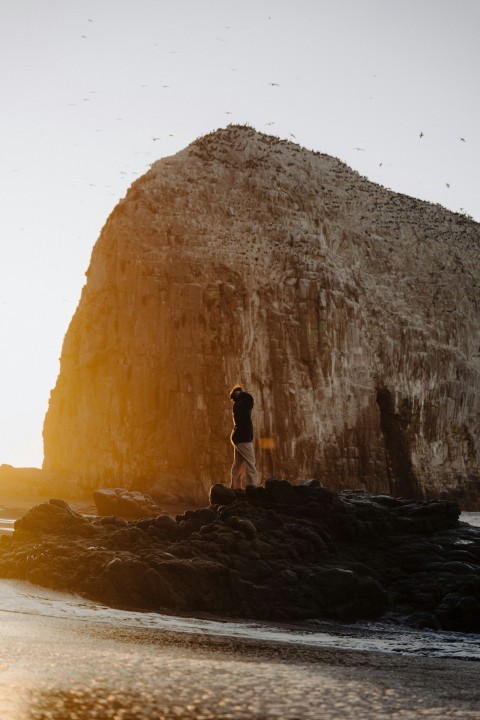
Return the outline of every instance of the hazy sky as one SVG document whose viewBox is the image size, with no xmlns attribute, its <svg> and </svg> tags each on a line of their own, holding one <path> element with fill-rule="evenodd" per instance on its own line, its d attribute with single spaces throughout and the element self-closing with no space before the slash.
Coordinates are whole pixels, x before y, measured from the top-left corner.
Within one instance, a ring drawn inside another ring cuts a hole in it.
<svg viewBox="0 0 480 720">
<path fill-rule="evenodd" d="M 0 463 L 41 466 L 43 455 L 41 432 L 49 394 L 56 381 L 63 337 L 79 299 L 93 246 L 108 215 L 130 185 L 154 160 L 173 154 L 203 134 L 232 123 L 248 123 L 256 129 L 293 140 L 306 147 L 338 157 L 370 179 L 398 191 L 466 212 L 480 221 L 479 0 L 41 0 L 0 0 L 1 196 L 0 229 Z"/>
</svg>

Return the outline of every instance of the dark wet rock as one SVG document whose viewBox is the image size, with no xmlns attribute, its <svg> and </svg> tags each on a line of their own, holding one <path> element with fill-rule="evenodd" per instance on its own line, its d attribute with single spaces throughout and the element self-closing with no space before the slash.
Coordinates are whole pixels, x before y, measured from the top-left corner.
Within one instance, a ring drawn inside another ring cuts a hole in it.
<svg viewBox="0 0 480 720">
<path fill-rule="evenodd" d="M 418 629 L 426 629 L 437 630 L 441 628 L 440 623 L 436 616 L 431 613 L 427 612 L 418 611 L 418 612 L 413 613 L 407 617 L 407 624 L 411 627 Z"/>
<path fill-rule="evenodd" d="M 209 495 L 210 505 L 223 505 L 228 504 L 235 501 L 236 497 L 235 492 L 231 489 L 222 484 L 218 483 L 211 486 Z"/>
<path fill-rule="evenodd" d="M 42 503 L 28 511 L 24 516 L 15 521 L 14 526 L 15 531 L 34 533 L 38 532 L 55 535 L 92 536 L 96 534 L 96 529 L 90 522 L 88 518 L 83 516 L 72 509 L 65 502 L 52 499 L 47 502 Z"/>
<path fill-rule="evenodd" d="M 474 597 L 470 595 L 465 596 L 458 593 L 451 593 L 443 598 L 441 603 L 436 610 L 436 616 L 442 628 L 453 631 L 466 632 L 480 632 L 480 601 L 478 597 Z"/>
<path fill-rule="evenodd" d="M 294 489 L 294 486 L 285 480 L 272 479 L 266 480 L 265 485 L 266 494 L 277 504 L 286 504 L 295 503 L 297 499 L 297 496 Z"/>
<path fill-rule="evenodd" d="M 295 486 L 273 478 L 265 487 L 234 491 L 221 485 L 212 486 L 210 506 L 172 517 L 164 513 L 128 521 L 114 515 L 84 516 L 72 510 L 64 501 L 55 500 L 36 506 L 15 524 L 15 533 L 0 543 L 0 576 L 21 578 L 46 586 L 79 593 L 111 605 L 183 613 L 207 612 L 227 616 L 287 621 L 314 618 L 331 618 L 346 621 L 380 617 L 422 628 L 478 632 L 480 613 L 480 529 L 458 522 L 459 508 L 454 503 L 414 501 L 351 491 L 336 493 L 321 487 L 317 481 Z"/>
</svg>

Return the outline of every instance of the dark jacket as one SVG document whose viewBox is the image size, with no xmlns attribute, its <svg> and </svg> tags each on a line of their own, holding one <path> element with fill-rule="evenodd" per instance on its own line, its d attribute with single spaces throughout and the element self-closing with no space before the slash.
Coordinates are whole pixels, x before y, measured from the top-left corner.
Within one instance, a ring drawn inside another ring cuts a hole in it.
<svg viewBox="0 0 480 720">
<path fill-rule="evenodd" d="M 233 418 L 234 426 L 231 435 L 231 440 L 233 444 L 253 441 L 253 428 L 251 414 L 254 403 L 253 397 L 248 393 L 242 392 L 233 403 Z"/>
</svg>

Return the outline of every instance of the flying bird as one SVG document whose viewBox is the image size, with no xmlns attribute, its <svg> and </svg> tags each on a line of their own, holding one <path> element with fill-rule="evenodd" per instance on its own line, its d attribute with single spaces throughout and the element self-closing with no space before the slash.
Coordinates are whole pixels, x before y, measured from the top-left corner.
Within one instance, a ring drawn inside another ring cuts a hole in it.
<svg viewBox="0 0 480 720">
<path fill-rule="evenodd" d="M 445 183 L 446 187 L 449 188 L 450 188 L 450 183 Z"/>
<path fill-rule="evenodd" d="M 267 84 L 273 87 L 274 86 L 280 86 L 279 83 L 274 82 L 271 82 L 267 83 Z"/>
<path fill-rule="evenodd" d="M 465 142 L 465 138 L 461 137 L 460 136 L 460 141 Z"/>
<path fill-rule="evenodd" d="M 270 126 L 276 123 L 273 121 L 271 122 L 269 122 L 265 123 L 265 126 Z"/>
<path fill-rule="evenodd" d="M 424 136 L 423 131 L 421 131 L 419 137 L 420 138 L 422 138 Z"/>
<path fill-rule="evenodd" d="M 352 148 L 358 151 L 365 151 L 365 148 L 358 147 L 354 147 Z"/>
</svg>

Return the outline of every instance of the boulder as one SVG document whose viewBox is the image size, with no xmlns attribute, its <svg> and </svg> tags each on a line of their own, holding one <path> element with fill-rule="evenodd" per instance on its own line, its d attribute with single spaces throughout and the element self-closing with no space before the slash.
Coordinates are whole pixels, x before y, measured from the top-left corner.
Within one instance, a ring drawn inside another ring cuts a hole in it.
<svg viewBox="0 0 480 720">
<path fill-rule="evenodd" d="M 210 489 L 209 495 L 210 505 L 226 505 L 231 503 L 235 501 L 236 495 L 234 491 L 228 487 L 222 484 L 218 483 L 212 485 Z"/>
<path fill-rule="evenodd" d="M 100 515 L 117 515 L 121 517 L 130 519 L 146 517 L 153 517 L 159 515 L 161 509 L 157 505 L 153 500 L 150 495 L 141 493 L 137 491 L 130 491 L 124 488 L 108 488 L 104 489 L 98 489 L 93 492 L 93 497 L 97 510 Z"/>
</svg>

